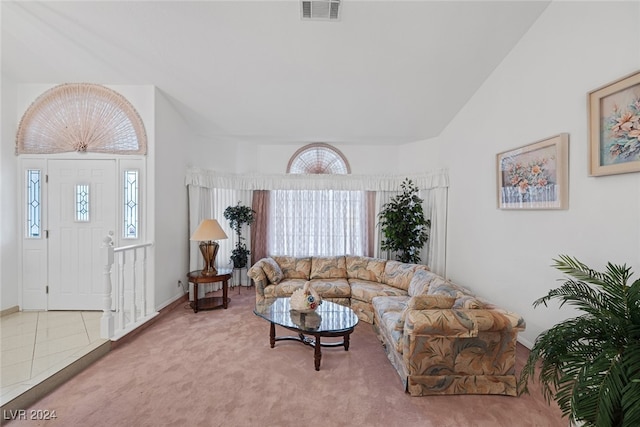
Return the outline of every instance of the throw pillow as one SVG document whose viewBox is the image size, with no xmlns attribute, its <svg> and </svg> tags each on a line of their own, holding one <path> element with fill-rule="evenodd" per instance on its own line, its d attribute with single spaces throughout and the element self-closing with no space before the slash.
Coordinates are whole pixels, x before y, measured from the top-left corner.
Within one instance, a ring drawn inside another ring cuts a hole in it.
<svg viewBox="0 0 640 427">
<path fill-rule="evenodd" d="M 474 297 L 467 295 L 463 295 L 465 296 L 458 297 L 453 305 L 453 309 L 481 309 L 485 306 L 481 302 Z"/>
<path fill-rule="evenodd" d="M 396 325 L 395 329 L 401 331 L 404 329 L 407 313 L 409 309 L 419 310 L 434 309 L 449 309 L 453 307 L 455 300 L 455 298 L 443 295 L 418 295 L 410 298 L 406 308 L 403 311 Z"/>
<path fill-rule="evenodd" d="M 271 258 L 264 258 L 263 261 L 262 267 L 267 277 L 271 283 L 278 284 L 283 278 L 283 274 L 279 266 L 276 261 Z"/>
</svg>

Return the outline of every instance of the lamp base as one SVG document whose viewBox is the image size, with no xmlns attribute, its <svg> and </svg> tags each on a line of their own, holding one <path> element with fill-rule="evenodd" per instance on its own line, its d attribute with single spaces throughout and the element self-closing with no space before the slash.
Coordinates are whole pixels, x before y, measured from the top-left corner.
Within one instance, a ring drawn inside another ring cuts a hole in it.
<svg viewBox="0 0 640 427">
<path fill-rule="evenodd" d="M 201 272 L 201 275 L 204 276 L 213 276 L 217 275 L 217 269 L 214 268 L 210 270 L 203 269 Z"/>
<path fill-rule="evenodd" d="M 215 261 L 217 253 L 219 248 L 219 244 L 214 241 L 203 242 L 198 245 L 203 256 L 204 262 L 204 267 L 200 274 L 203 276 L 213 276 L 217 275 L 217 270 L 215 267 Z"/>
</svg>

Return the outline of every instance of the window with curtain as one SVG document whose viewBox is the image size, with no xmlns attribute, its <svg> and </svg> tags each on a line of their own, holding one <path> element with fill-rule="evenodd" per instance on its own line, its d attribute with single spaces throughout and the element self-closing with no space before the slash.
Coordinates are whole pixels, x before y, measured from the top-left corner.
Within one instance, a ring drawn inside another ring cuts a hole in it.
<svg viewBox="0 0 640 427">
<path fill-rule="evenodd" d="M 362 191 L 328 190 L 272 190 L 269 198 L 267 252 L 272 255 L 306 256 L 357 255 L 369 255 L 372 225 L 370 219 L 367 192 Z M 317 174 L 348 173 L 350 168 L 346 159 L 338 150 L 327 144 L 310 144 L 297 151 L 291 158 L 287 169 L 289 173 Z"/>
</svg>

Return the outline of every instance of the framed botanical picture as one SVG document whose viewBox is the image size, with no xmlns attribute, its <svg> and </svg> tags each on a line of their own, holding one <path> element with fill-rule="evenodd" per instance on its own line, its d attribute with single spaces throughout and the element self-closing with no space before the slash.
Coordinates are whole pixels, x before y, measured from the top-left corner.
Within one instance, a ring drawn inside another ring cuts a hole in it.
<svg viewBox="0 0 640 427">
<path fill-rule="evenodd" d="M 590 140 L 590 165 L 589 172 L 591 176 L 596 176 L 618 174 L 640 171 L 640 71 L 588 93 L 588 112 Z"/>
<path fill-rule="evenodd" d="M 503 209 L 568 209 L 568 154 L 569 136 L 566 132 L 516 149 L 497 154 L 497 194 L 498 208 Z"/>
</svg>

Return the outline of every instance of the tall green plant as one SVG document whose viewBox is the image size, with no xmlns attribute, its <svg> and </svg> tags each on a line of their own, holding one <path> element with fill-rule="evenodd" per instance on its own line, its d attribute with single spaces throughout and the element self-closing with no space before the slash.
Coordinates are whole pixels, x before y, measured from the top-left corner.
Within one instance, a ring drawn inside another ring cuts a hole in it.
<svg viewBox="0 0 640 427">
<path fill-rule="evenodd" d="M 389 250 L 397 253 L 398 261 L 409 263 L 420 263 L 420 253 L 429 236 L 430 220 L 425 219 L 422 204 L 423 200 L 418 195 L 418 189 L 408 177 L 401 184 L 402 193 L 394 197 L 382 207 L 379 217 L 379 224 L 384 237 L 381 246 L 382 250 Z"/>
<path fill-rule="evenodd" d="M 534 302 L 535 307 L 554 299 L 577 308 L 582 314 L 577 317 L 566 320 L 543 332 L 536 340 L 520 376 L 520 393 L 528 393 L 527 384 L 538 366 L 542 391 L 548 402 L 553 398 L 558 404 L 564 415 L 586 426 L 640 426 L 640 279 L 628 285 L 632 273 L 630 267 L 608 263 L 605 272 L 599 272 L 591 269 L 576 259 L 563 255 L 554 261 L 554 267 L 571 277 L 560 287 L 550 290 L 548 294 Z"/>
<path fill-rule="evenodd" d="M 243 242 L 244 239 L 241 234 L 243 225 L 245 224 L 249 225 L 253 223 L 255 218 L 255 210 L 243 205 L 239 201 L 236 206 L 228 206 L 224 212 L 224 216 L 229 222 L 231 228 L 235 231 L 237 236 L 236 247 L 232 252 L 231 259 L 235 268 L 242 268 L 246 266 L 248 262 L 248 256 L 250 255 L 250 251 Z"/>
</svg>

